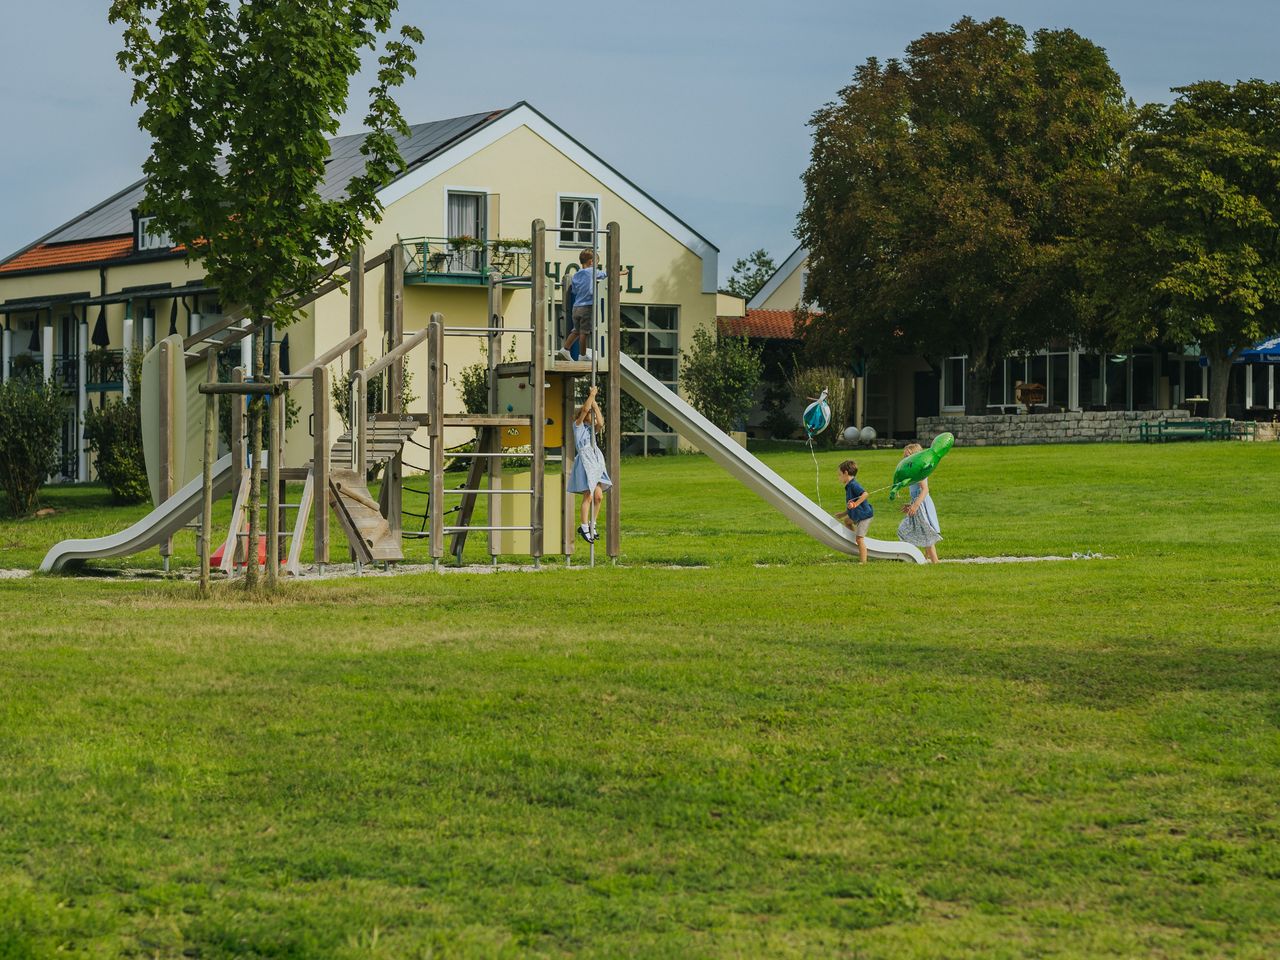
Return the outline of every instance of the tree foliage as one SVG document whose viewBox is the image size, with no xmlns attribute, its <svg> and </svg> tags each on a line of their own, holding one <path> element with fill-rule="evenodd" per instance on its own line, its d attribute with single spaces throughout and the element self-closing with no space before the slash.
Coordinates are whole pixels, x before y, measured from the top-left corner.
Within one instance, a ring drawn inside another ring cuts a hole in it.
<svg viewBox="0 0 1280 960">
<path fill-rule="evenodd" d="M 329 143 L 348 107 L 350 78 L 360 69 L 361 50 L 376 49 L 377 37 L 390 29 L 397 0 L 317 0 L 307 3 L 267 0 L 113 0 L 109 20 L 123 24 L 124 47 L 117 60 L 134 78 L 133 101 L 144 106 L 138 123 L 152 138 L 151 153 L 143 165 L 147 180 L 143 209 L 194 260 L 198 259 L 226 303 L 242 304 L 283 327 L 293 319 L 288 298 L 311 287 L 323 263 L 368 236 L 367 222 L 381 214 L 377 193 L 403 165 L 396 138 L 409 130 L 391 92 L 415 72 L 415 44 L 423 39 L 419 29 L 407 26 L 383 47 L 364 122 L 367 134 L 361 146 L 366 168 L 347 183 L 343 198 L 321 197 Z"/>
<path fill-rule="evenodd" d="M 0 386 L 0 484 L 3 488 L 8 514 L 17 517 L 27 516 L 35 509 L 39 489 L 58 466 L 60 459 L 60 438 L 66 410 L 62 396 L 53 381 L 43 382 L 38 375 L 13 376 Z"/>
<path fill-rule="evenodd" d="M 1210 410 L 1212 416 L 1225 417 L 1229 370 L 1234 357 L 1255 342 L 1280 330 L 1280 84 L 1253 80 L 1230 85 L 1219 82 L 1201 82 L 1177 89 L 1174 103 L 1143 108 L 1132 151 L 1132 200 L 1120 217 L 1133 251 L 1128 257 L 1114 256 L 1106 262 L 1116 300 L 1126 308 L 1117 318 L 1121 335 L 1138 342 L 1158 338 L 1178 343 L 1199 343 L 1211 369 Z"/>
<path fill-rule="evenodd" d="M 745 258 L 738 259 L 733 265 L 731 275 L 726 284 L 726 290 L 730 293 L 748 300 L 755 296 L 777 269 L 772 257 L 762 248 L 754 251 Z"/>
<path fill-rule="evenodd" d="M 726 432 L 736 429 L 750 411 L 763 371 L 760 347 L 753 345 L 747 337 L 715 336 L 700 327 L 694 334 L 691 349 L 681 354 L 680 381 L 695 407 L 717 427 Z"/>
<path fill-rule="evenodd" d="M 1079 239 L 1115 190 L 1115 164 L 1133 112 L 1103 50 L 1070 30 L 1037 30 L 1030 42 L 1023 28 L 999 18 L 981 22 L 966 17 L 944 32 L 926 34 L 909 45 L 904 61 L 865 62 L 838 98 L 813 116 L 814 141 L 797 234 L 809 250 L 808 295 L 825 308 L 806 330 L 832 362 L 854 356 L 858 348 L 873 356 L 912 351 L 930 356 L 968 354 L 970 361 L 969 406 L 974 411 L 984 402 L 991 373 L 1007 351 L 1043 348 L 1051 338 L 1070 336 L 1087 322 L 1088 300 L 1079 296 Z"/>
<path fill-rule="evenodd" d="M 143 165 L 148 183 L 141 209 L 203 268 L 225 303 L 243 305 L 251 317 L 283 327 L 293 320 L 292 299 L 316 283 L 329 259 L 346 260 L 355 244 L 368 236 L 367 222 L 381 216 L 378 193 L 403 165 L 396 138 L 410 132 L 392 93 L 415 73 L 416 45 L 422 41 L 421 31 L 409 25 L 382 46 L 364 120 L 363 170 L 346 183 L 341 198 L 322 197 L 331 137 L 347 111 L 351 79 L 361 67 L 361 51 L 378 49 L 378 38 L 391 29 L 396 0 L 112 0 L 108 19 L 122 25 L 124 46 L 116 59 L 134 79 L 133 102 L 143 106 L 138 125 L 152 137 L 151 153 Z M 254 456 L 250 489 L 249 536 L 254 543 L 259 525 L 261 458 Z M 257 397 L 249 403 L 250 449 L 261 449 L 263 403 Z M 263 377 L 264 357 L 256 349 L 250 372 L 255 380 Z M 246 586 L 257 587 L 257 563 L 247 568 Z"/>
</svg>

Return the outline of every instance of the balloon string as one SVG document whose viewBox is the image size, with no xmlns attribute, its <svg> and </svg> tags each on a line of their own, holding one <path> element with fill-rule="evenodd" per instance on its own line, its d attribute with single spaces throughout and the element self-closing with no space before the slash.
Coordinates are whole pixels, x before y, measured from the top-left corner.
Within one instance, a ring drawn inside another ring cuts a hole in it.
<svg viewBox="0 0 1280 960">
<path fill-rule="evenodd" d="M 814 449 L 813 442 L 813 436 L 810 432 L 808 435 L 808 443 L 815 468 L 815 490 L 817 497 L 817 502 L 820 507 L 822 506 L 822 500 L 820 488 L 820 470 Z"/>
</svg>

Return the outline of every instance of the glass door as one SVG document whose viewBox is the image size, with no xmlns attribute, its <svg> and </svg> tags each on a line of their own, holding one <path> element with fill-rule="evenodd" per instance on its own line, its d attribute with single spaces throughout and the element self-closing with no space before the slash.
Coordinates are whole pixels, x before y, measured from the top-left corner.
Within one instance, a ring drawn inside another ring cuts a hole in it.
<svg viewBox="0 0 1280 960">
<path fill-rule="evenodd" d="M 484 261 L 483 256 L 485 237 L 484 217 L 485 213 L 485 195 L 476 193 L 461 193 L 449 192 L 447 198 L 447 228 L 449 244 L 449 272 L 477 273 L 482 271 Z"/>
</svg>

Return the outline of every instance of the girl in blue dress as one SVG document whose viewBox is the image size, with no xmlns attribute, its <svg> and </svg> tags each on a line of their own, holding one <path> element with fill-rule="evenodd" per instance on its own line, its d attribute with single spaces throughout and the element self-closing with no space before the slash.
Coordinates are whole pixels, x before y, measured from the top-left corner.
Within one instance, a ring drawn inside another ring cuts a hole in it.
<svg viewBox="0 0 1280 960">
<path fill-rule="evenodd" d="M 612 485 L 607 471 L 604 457 L 596 441 L 595 432 L 604 428 L 605 420 L 596 400 L 597 387 L 593 385 L 575 417 L 572 427 L 576 451 L 569 486 L 570 492 L 582 493 L 580 534 L 587 543 L 594 543 L 597 538 L 596 521 L 604 490 Z"/>
<path fill-rule="evenodd" d="M 900 539 L 921 548 L 930 563 L 939 563 L 936 545 L 942 538 L 936 509 L 929 492 L 928 479 L 923 479 L 909 486 L 910 501 L 901 509 L 906 516 L 899 526 L 898 535 Z M 910 443 L 903 448 L 903 459 L 923 450 L 919 443 Z"/>
</svg>

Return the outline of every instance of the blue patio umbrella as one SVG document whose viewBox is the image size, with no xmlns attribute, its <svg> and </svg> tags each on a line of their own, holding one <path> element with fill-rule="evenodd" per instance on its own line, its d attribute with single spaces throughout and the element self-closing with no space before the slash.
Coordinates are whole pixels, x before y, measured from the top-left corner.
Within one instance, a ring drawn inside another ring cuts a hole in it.
<svg viewBox="0 0 1280 960">
<path fill-rule="evenodd" d="M 1235 363 L 1248 364 L 1280 364 L 1280 334 L 1260 342 L 1253 347 L 1244 351 L 1236 358 Z"/>
</svg>

